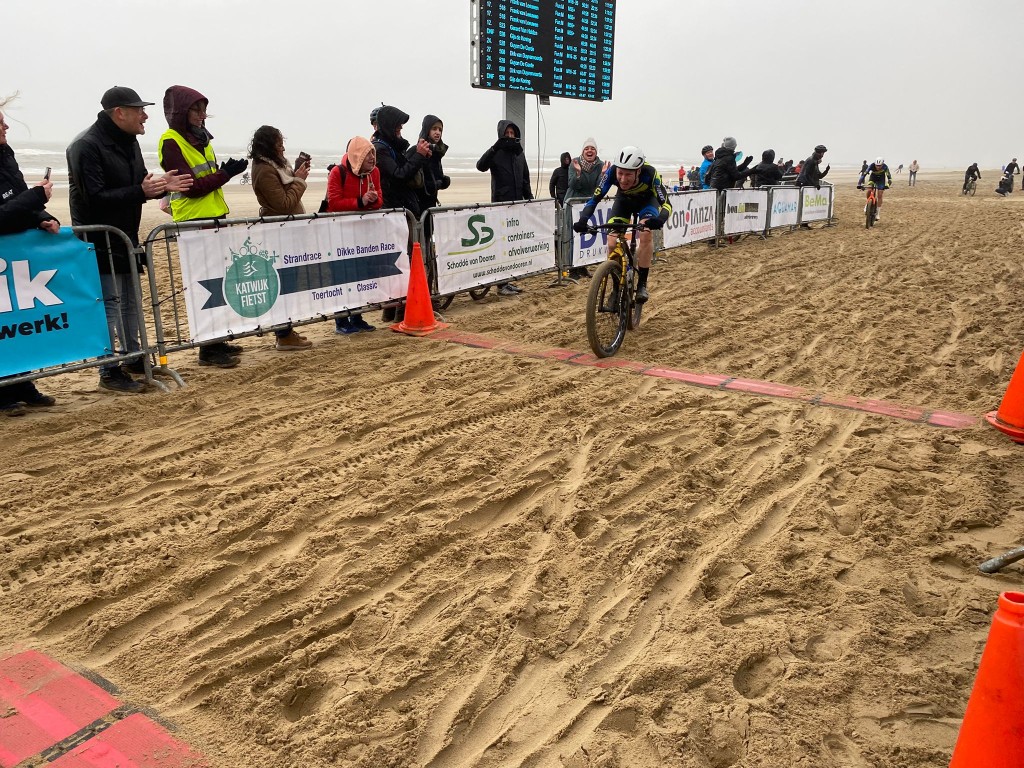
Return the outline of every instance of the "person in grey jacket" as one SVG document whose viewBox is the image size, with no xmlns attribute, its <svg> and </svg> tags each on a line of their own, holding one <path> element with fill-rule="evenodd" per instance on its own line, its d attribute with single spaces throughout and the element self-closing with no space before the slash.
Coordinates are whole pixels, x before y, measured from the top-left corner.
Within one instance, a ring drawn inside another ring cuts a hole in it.
<svg viewBox="0 0 1024 768">
<path fill-rule="evenodd" d="M 601 161 L 595 139 L 588 137 L 585 141 L 580 155 L 572 160 L 568 170 L 568 185 L 565 197 L 566 202 L 577 200 L 589 200 L 598 186 L 602 174 L 610 167 L 610 163 Z M 586 266 L 571 267 L 569 271 L 569 277 L 576 279 L 591 277 L 589 270 Z"/>
</svg>

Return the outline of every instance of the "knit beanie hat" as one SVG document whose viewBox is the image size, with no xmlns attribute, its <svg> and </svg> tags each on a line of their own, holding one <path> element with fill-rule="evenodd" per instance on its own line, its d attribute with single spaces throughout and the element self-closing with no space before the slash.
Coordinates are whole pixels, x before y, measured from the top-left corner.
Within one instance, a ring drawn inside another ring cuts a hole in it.
<svg viewBox="0 0 1024 768">
<path fill-rule="evenodd" d="M 597 150 L 596 139 L 589 137 L 585 139 L 583 145 L 583 149 L 586 149 L 588 147 L 594 147 L 595 151 Z"/>
<path fill-rule="evenodd" d="M 736 149 L 737 143 L 736 138 L 728 136 L 723 139 L 722 146 L 725 149 L 732 151 Z"/>
</svg>

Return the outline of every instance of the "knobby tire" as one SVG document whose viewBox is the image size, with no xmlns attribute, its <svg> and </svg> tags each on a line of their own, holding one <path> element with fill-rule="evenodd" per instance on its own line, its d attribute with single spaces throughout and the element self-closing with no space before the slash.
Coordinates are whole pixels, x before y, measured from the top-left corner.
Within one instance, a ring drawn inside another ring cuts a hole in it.
<svg viewBox="0 0 1024 768">
<path fill-rule="evenodd" d="M 875 217 L 877 210 L 877 206 L 874 200 L 869 200 L 866 207 L 867 208 L 866 215 L 866 228 L 871 228 L 875 222 Z"/>
<path fill-rule="evenodd" d="M 607 260 L 600 264 L 593 275 L 589 289 L 586 308 L 586 320 L 588 340 L 593 353 L 600 358 L 610 357 L 618 351 L 624 339 L 627 327 L 627 298 L 619 291 L 621 278 L 621 263 L 616 260 Z M 614 298 L 614 303 L 609 307 L 609 302 Z"/>
</svg>

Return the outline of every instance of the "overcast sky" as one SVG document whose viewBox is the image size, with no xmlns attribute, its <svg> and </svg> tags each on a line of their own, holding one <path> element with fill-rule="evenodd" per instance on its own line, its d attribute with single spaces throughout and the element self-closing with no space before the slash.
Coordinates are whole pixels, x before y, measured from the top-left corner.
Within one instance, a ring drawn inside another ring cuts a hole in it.
<svg viewBox="0 0 1024 768">
<path fill-rule="evenodd" d="M 697 163 L 700 146 L 733 134 L 748 155 L 772 147 L 782 157 L 805 157 L 817 142 L 826 143 L 832 163 L 851 164 L 883 154 L 892 167 L 918 158 L 923 167 L 997 167 L 1024 153 L 1024 94 L 1017 90 L 1024 8 L 1023 0 L 618 0 L 613 99 L 603 104 L 556 98 L 539 113 L 535 98 L 527 96 L 526 145 L 533 167 L 540 147 L 550 159 L 567 149 L 577 155 L 586 136 L 594 136 L 606 160 L 625 144 L 636 144 L 663 161 Z M 95 118 L 102 92 L 113 84 L 128 85 L 153 102 L 144 147 L 152 150 L 165 127 L 160 101 L 167 85 L 183 83 L 208 95 L 215 146 L 240 147 L 263 122 L 278 126 L 286 135 L 288 152 L 343 149 L 348 137 L 369 132 L 368 111 L 382 100 L 412 115 L 406 137 L 415 137 L 423 114 L 435 113 L 445 121 L 445 142 L 459 155 L 481 154 L 496 138 L 496 122 L 504 115 L 501 93 L 470 88 L 470 0 L 289 0 L 176 0 L 2 0 L 4 51 L 8 62 L 0 93 L 22 92 L 6 112 L 25 125 L 14 124 L 8 138 L 14 149 L 40 141 L 67 142 Z"/>
</svg>

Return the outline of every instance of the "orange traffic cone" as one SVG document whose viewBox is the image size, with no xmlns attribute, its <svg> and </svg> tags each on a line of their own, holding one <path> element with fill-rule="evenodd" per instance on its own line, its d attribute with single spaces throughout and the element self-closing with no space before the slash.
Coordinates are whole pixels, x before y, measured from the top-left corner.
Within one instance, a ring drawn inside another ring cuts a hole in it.
<svg viewBox="0 0 1024 768">
<path fill-rule="evenodd" d="M 986 415 L 986 420 L 994 427 L 1010 437 L 1013 441 L 1019 444 L 1024 443 L 1024 354 L 1022 354 L 1013 374 L 998 411 L 991 412 Z"/>
<path fill-rule="evenodd" d="M 1024 753 L 1024 593 L 1006 592 L 999 595 L 998 604 L 952 757 L 950 768 L 1017 768 Z"/>
<path fill-rule="evenodd" d="M 411 270 L 404 317 L 402 321 L 391 326 L 393 331 L 415 336 L 427 335 L 439 329 L 447 328 L 448 324 L 439 322 L 435 319 L 420 246 L 419 242 L 414 242 L 412 254 L 410 258 Z"/>
</svg>

